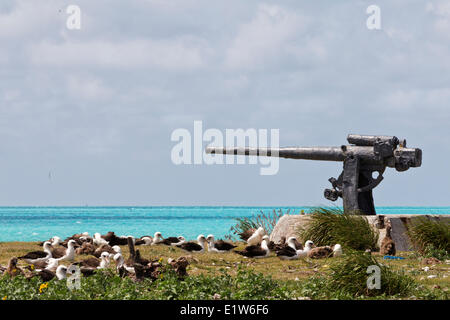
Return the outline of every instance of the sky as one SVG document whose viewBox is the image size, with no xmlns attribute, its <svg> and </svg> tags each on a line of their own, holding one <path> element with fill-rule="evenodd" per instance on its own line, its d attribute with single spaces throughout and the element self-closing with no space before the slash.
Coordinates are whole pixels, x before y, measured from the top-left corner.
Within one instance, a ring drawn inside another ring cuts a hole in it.
<svg viewBox="0 0 450 320">
<path fill-rule="evenodd" d="M 349 133 L 392 135 L 406 139 L 409 146 L 423 149 L 422 167 L 400 172 L 387 168 L 383 182 L 374 190 L 375 204 L 381 206 L 450 206 L 450 1 L 424 1 L 389 0 L 356 1 L 152 0 L 98 0 L 44 1 L 2 0 L 0 6 L 0 206 L 53 205 L 235 205 L 268 206 L 339 205 L 323 198 L 323 190 L 329 187 L 328 178 L 340 175 L 342 163 L 281 159 L 277 175 L 260 175 L 260 165 L 174 165 L 170 153 L 176 143 L 170 139 L 174 130 L 184 128 L 193 133 L 194 121 L 202 121 L 204 129 L 279 129 L 279 146 L 341 146 Z M 368 30 L 366 22 L 370 15 L 365 11 L 371 4 L 380 7 L 381 30 Z M 65 11 L 70 4 L 80 7 L 80 29 L 69 29 L 66 22 L 72 15 Z"/>
</svg>

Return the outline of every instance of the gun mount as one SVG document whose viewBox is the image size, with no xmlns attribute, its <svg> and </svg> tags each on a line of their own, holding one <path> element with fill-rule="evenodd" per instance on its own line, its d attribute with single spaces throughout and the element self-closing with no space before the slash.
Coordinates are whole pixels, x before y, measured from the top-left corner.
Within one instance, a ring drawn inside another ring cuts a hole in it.
<svg viewBox="0 0 450 320">
<path fill-rule="evenodd" d="M 337 179 L 333 177 L 329 179 L 332 189 L 325 189 L 324 195 L 328 200 L 336 201 L 340 196 L 343 200 L 344 212 L 350 213 L 361 212 L 367 215 L 376 215 L 373 199 L 372 191 L 383 179 L 383 173 L 387 167 L 394 168 L 398 171 L 404 171 L 412 167 L 420 167 L 422 160 L 422 151 L 418 148 L 406 148 L 406 140 L 400 140 L 394 136 L 380 136 L 349 134 L 347 140 L 350 145 L 343 145 L 339 147 L 296 147 L 274 148 L 230 147 L 208 147 L 205 153 L 236 155 L 263 156 L 326 161 L 338 161 L 343 162 L 343 171 Z M 377 171 L 377 177 L 372 176 Z"/>
</svg>

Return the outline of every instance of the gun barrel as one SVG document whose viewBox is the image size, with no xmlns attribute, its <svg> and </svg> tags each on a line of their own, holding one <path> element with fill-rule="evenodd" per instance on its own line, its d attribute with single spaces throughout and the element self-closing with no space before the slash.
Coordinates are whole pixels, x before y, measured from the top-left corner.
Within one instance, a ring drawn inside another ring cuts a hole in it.
<svg viewBox="0 0 450 320">
<path fill-rule="evenodd" d="M 341 147 L 295 147 L 273 148 L 238 147 L 206 147 L 206 153 L 217 154 L 237 155 L 258 156 L 263 156 L 278 157 L 296 159 L 318 160 L 327 161 L 344 161 L 345 156 Z"/>
</svg>

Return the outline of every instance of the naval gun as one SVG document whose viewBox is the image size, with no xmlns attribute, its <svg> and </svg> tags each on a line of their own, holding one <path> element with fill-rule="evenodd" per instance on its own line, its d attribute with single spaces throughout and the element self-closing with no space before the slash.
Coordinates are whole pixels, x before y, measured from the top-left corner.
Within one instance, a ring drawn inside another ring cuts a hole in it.
<svg viewBox="0 0 450 320">
<path fill-rule="evenodd" d="M 295 147 L 273 148 L 238 147 L 206 147 L 206 153 L 217 154 L 259 156 L 279 157 L 284 158 L 343 162 L 343 170 L 337 179 L 332 176 L 329 180 L 331 187 L 324 190 L 325 199 L 336 201 L 339 197 L 343 199 L 344 213 L 356 213 L 370 215 L 376 215 L 372 191 L 383 179 L 383 173 L 387 167 L 394 168 L 398 171 L 405 171 L 412 167 L 420 167 L 422 160 L 422 150 L 418 148 L 407 148 L 405 139 L 399 139 L 394 136 L 385 136 L 349 134 L 347 138 L 349 145 L 343 145 L 339 147 Z"/>
</svg>

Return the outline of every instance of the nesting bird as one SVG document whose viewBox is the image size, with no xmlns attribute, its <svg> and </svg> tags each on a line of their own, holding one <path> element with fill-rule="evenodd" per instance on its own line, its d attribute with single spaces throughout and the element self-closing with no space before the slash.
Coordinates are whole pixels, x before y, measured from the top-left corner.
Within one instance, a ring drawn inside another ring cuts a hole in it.
<svg viewBox="0 0 450 320">
<path fill-rule="evenodd" d="M 247 244 L 251 246 L 252 245 L 256 245 L 260 243 L 261 243 L 263 237 L 265 232 L 263 228 L 261 227 L 259 227 L 252 235 L 247 241 Z"/>
<path fill-rule="evenodd" d="M 54 258 L 49 258 L 51 259 L 38 261 L 33 264 L 32 264 L 26 268 L 32 271 L 34 270 L 39 271 L 43 269 L 47 269 L 53 271 L 55 271 L 58 265 L 58 260 Z"/>
<path fill-rule="evenodd" d="M 250 245 L 246 247 L 243 251 L 233 251 L 241 255 L 252 258 L 261 258 L 268 257 L 270 253 L 270 249 L 268 247 L 269 237 L 266 235 L 262 237 L 261 245 Z"/>
<path fill-rule="evenodd" d="M 12 277 L 14 277 L 23 273 L 22 269 L 17 266 L 18 260 L 18 258 L 16 257 L 12 257 L 14 258 L 11 258 L 5 271 L 4 270 L 4 274 L 6 274 Z"/>
<path fill-rule="evenodd" d="M 197 238 L 197 242 L 193 242 L 189 241 L 190 242 L 185 242 L 179 245 L 176 245 L 176 247 L 180 248 L 186 251 L 193 252 L 204 252 L 206 248 L 205 248 L 207 241 L 204 235 L 199 235 Z"/>
<path fill-rule="evenodd" d="M 324 246 L 311 248 L 306 255 L 310 258 L 315 259 L 327 258 L 333 256 L 333 257 L 338 256 L 342 254 L 342 248 L 340 244 L 335 244 L 333 247 L 329 246 Z"/>
<path fill-rule="evenodd" d="M 66 266 L 62 265 L 61 265 L 56 268 L 56 271 L 51 271 L 53 270 L 47 269 L 37 270 L 37 271 L 28 275 L 27 274 L 27 279 L 34 278 L 32 277 L 38 276 L 40 277 L 42 281 L 46 282 L 51 280 L 56 277 L 57 277 L 58 280 L 62 280 L 66 278 L 67 268 Z"/>
<path fill-rule="evenodd" d="M 396 250 L 395 243 L 392 238 L 391 233 L 392 225 L 391 227 L 390 221 L 386 226 L 386 234 L 381 243 L 380 249 L 380 253 L 383 255 L 394 255 L 396 254 Z"/>
<path fill-rule="evenodd" d="M 94 235 L 93 242 L 96 246 L 100 246 L 104 244 L 108 244 L 108 241 L 107 241 L 101 237 L 100 233 L 95 233 Z"/>
<path fill-rule="evenodd" d="M 208 252 L 212 252 L 221 253 L 228 252 L 236 247 L 238 247 L 228 242 L 222 241 L 224 240 L 217 240 L 216 242 L 214 237 L 211 233 L 210 235 L 208 235 L 206 239 L 208 242 Z"/>
<path fill-rule="evenodd" d="M 18 259 L 23 260 L 28 263 L 30 264 L 34 264 L 37 262 L 41 261 L 45 261 L 53 257 L 51 249 L 51 245 L 50 242 L 46 241 L 43 245 L 43 251 L 35 251 L 29 252 L 26 254 L 17 258 Z"/>
<path fill-rule="evenodd" d="M 307 251 L 303 250 L 303 248 L 303 246 L 299 245 L 297 239 L 294 237 L 290 237 L 284 245 L 278 247 L 276 251 L 277 256 L 281 259 L 284 260 L 292 260 L 297 259 L 302 257 L 306 257 L 307 253 Z M 302 249 L 297 248 L 301 247 Z"/>
<path fill-rule="evenodd" d="M 65 249 L 65 252 L 63 256 L 59 258 L 56 259 L 58 260 L 62 260 L 73 261 L 75 258 L 75 247 L 76 241 L 74 240 L 69 240 L 67 247 L 67 249 Z"/>
<path fill-rule="evenodd" d="M 131 273 L 132 274 L 136 273 L 135 272 L 135 270 L 133 266 L 131 265 L 127 265 L 121 253 L 118 253 L 114 255 L 113 260 L 114 260 L 116 265 L 116 269 L 120 276 L 124 276 Z"/>
</svg>

